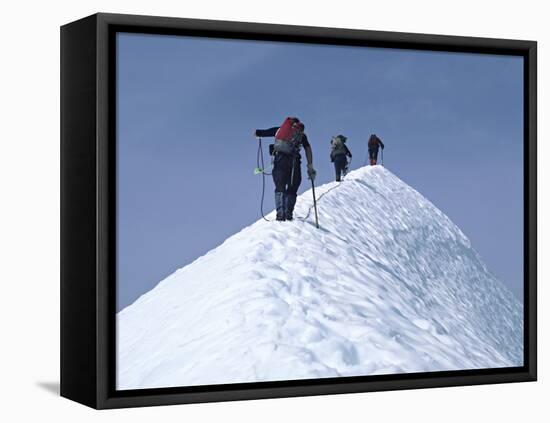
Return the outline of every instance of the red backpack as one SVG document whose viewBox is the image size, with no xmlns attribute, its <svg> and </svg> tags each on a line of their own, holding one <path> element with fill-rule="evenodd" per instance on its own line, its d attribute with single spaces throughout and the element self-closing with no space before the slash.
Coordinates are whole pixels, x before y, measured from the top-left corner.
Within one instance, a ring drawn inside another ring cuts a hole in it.
<svg viewBox="0 0 550 423">
<path fill-rule="evenodd" d="M 297 117 L 287 117 L 283 123 L 277 131 L 274 139 L 284 141 L 290 144 L 300 142 L 304 131 L 304 126 Z"/>
<path fill-rule="evenodd" d="M 371 135 L 368 141 L 368 146 L 372 148 L 378 147 L 378 143 L 379 139 L 378 138 L 375 134 L 371 134 Z"/>
</svg>

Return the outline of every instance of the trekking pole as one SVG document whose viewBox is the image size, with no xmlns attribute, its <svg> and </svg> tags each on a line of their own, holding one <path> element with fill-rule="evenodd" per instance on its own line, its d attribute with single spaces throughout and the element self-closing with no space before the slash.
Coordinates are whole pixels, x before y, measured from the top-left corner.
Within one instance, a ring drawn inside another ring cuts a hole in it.
<svg viewBox="0 0 550 423">
<path fill-rule="evenodd" d="M 312 189 L 313 198 L 314 206 L 315 213 L 316 227 L 319 228 L 318 216 L 316 200 L 315 189 L 314 183 L 313 179 L 311 179 Z"/>
<path fill-rule="evenodd" d="M 384 166 L 384 152 L 383 154 L 384 149 L 382 147 L 381 154 L 381 165 Z"/>
</svg>

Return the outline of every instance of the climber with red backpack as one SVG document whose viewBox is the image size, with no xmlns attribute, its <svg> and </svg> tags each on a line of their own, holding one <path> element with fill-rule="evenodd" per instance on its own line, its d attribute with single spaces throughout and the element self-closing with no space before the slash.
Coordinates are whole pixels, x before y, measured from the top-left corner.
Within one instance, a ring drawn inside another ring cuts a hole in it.
<svg viewBox="0 0 550 423">
<path fill-rule="evenodd" d="M 379 137 L 375 134 L 371 134 L 368 141 L 368 153 L 370 161 L 370 165 L 376 165 L 378 156 L 379 146 L 382 150 L 384 149 L 384 145 Z"/>
<path fill-rule="evenodd" d="M 315 180 L 316 172 L 312 164 L 313 159 L 311 147 L 304 130 L 304 125 L 297 117 L 287 117 L 280 127 L 274 127 L 267 129 L 254 129 L 254 135 L 259 138 L 264 137 L 275 137 L 275 142 L 270 147 L 270 152 L 273 156 L 273 164 L 272 175 L 275 186 L 275 196 L 276 220 L 280 221 L 293 220 L 293 212 L 296 201 L 297 192 L 301 182 L 301 148 L 303 145 L 307 161 L 307 170 L 309 179 Z"/>
</svg>

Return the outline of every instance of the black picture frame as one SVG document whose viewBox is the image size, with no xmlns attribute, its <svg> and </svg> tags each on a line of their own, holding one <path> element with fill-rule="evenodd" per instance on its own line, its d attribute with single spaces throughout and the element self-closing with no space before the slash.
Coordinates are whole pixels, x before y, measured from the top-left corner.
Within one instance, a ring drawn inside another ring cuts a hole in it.
<svg viewBox="0 0 550 423">
<path fill-rule="evenodd" d="M 299 396 L 512 382 L 535 381 L 537 376 L 537 197 L 536 165 L 537 109 L 537 43 L 526 41 L 327 28 L 111 14 L 98 13 L 61 27 L 61 395 L 96 409 Z M 516 55 L 524 57 L 524 367 L 303 380 L 119 391 L 115 390 L 115 244 L 116 193 L 115 188 L 115 33 L 122 32 L 202 36 L 226 38 L 442 51 Z"/>
</svg>

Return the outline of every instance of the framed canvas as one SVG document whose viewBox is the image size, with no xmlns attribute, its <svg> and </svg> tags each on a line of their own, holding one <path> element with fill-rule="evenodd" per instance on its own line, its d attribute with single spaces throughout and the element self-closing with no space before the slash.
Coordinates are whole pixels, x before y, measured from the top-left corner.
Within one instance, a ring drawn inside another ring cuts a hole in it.
<svg viewBox="0 0 550 423">
<path fill-rule="evenodd" d="M 61 27 L 61 395 L 95 408 L 108 408 L 528 381 L 536 380 L 536 42 L 525 41 L 108 14 L 96 14 Z"/>
</svg>

